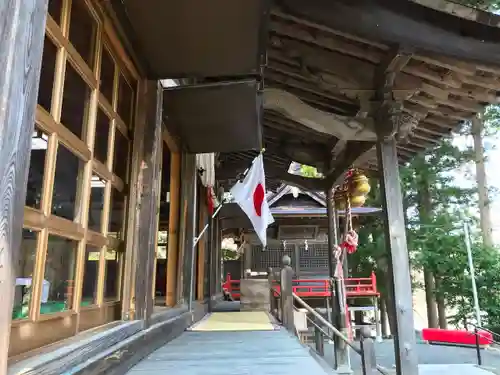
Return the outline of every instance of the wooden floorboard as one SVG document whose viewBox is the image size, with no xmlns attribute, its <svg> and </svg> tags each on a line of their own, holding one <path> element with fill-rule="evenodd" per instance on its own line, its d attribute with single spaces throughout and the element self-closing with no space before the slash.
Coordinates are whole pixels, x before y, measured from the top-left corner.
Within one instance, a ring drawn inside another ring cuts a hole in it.
<svg viewBox="0 0 500 375">
<path fill-rule="evenodd" d="M 311 356 L 308 349 L 301 345 L 298 339 L 283 330 L 275 331 L 213 332 L 185 332 L 179 337 L 152 353 L 129 371 L 127 375 L 160 375 L 164 374 L 181 375 L 324 375 L 329 373 Z"/>
</svg>

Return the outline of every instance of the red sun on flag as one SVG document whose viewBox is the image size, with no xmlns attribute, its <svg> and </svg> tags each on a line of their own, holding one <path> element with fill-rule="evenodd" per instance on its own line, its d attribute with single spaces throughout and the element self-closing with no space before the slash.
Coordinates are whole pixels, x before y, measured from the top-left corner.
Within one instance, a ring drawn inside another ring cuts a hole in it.
<svg viewBox="0 0 500 375">
<path fill-rule="evenodd" d="M 259 182 L 255 188 L 255 189 L 253 193 L 253 202 L 256 215 L 260 217 L 262 216 L 262 206 L 265 196 L 265 192 L 263 186 Z"/>
</svg>

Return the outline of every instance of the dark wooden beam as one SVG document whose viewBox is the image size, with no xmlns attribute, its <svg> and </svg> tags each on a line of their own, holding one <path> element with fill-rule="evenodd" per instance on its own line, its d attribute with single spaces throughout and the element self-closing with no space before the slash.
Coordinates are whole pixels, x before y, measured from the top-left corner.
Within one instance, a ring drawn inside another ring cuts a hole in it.
<svg viewBox="0 0 500 375">
<path fill-rule="evenodd" d="M 297 17 L 306 19 L 325 26 L 360 37 L 387 44 L 408 45 L 419 50 L 469 61 L 473 61 L 497 65 L 500 60 L 500 45 L 497 41 L 500 37 L 500 29 L 460 18 L 450 14 L 434 10 L 409 1 L 399 1 L 381 0 L 352 2 L 347 0 L 337 1 L 322 0 L 305 3 L 300 0 L 284 0 L 283 4 L 284 10 Z M 468 30 L 468 35 L 463 35 L 463 30 Z M 363 19 L 360 23 L 359 15 L 363 14 Z"/>
<path fill-rule="evenodd" d="M 343 115 L 351 113 L 354 115 L 357 111 L 356 106 L 351 105 L 328 98 L 330 97 L 324 96 L 318 92 L 311 92 L 310 90 L 306 90 L 302 87 L 291 84 L 289 81 L 280 81 L 273 75 L 266 77 L 267 87 L 272 87 L 284 90 L 298 97 L 298 98 L 314 107 L 327 112 Z"/>
<path fill-rule="evenodd" d="M 0 217 L 0 236 L 1 240 L 0 251 L 0 293 L 4 305 L 0 309 L 0 374 L 6 374 L 8 357 L 12 312 L 15 291 L 16 267 L 21 256 L 21 246 L 24 208 L 26 197 L 27 181 L 31 149 L 31 139 L 34 127 L 35 112 L 41 67 L 47 8 L 47 0 L 1 0 L 0 5 L 0 101 L 0 168 L 0 200 L 1 204 Z"/>
</svg>

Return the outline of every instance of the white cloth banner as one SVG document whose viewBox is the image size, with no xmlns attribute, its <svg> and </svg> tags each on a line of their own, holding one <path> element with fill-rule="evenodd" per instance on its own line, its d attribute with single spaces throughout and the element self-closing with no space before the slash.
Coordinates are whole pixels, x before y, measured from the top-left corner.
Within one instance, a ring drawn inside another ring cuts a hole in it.
<svg viewBox="0 0 500 375">
<path fill-rule="evenodd" d="M 264 248 L 267 243 L 267 227 L 274 222 L 266 197 L 265 178 L 262 153 L 254 161 L 250 169 L 242 182 L 238 182 L 230 191 L 235 203 L 237 203 L 249 218 Z"/>
<path fill-rule="evenodd" d="M 215 153 L 204 153 L 202 154 L 196 154 L 196 166 L 198 170 L 203 170 L 200 179 L 204 187 L 215 186 Z"/>
</svg>

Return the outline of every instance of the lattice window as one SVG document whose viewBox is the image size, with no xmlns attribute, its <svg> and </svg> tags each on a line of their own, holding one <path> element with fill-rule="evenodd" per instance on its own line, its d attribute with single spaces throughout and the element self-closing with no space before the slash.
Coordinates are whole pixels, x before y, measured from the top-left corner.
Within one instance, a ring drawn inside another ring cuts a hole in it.
<svg viewBox="0 0 500 375">
<path fill-rule="evenodd" d="M 296 264 L 295 253 L 293 245 L 287 245 L 285 250 L 282 245 L 274 247 L 269 246 L 264 250 L 262 250 L 262 246 L 252 246 L 252 270 L 257 271 L 267 271 L 268 267 L 274 268 L 278 268 L 282 266 L 282 259 L 284 255 L 290 256 L 292 260 L 292 267 Z"/>
<path fill-rule="evenodd" d="M 309 244 L 306 250 L 306 245 L 299 245 L 299 269 L 303 271 L 306 270 L 320 270 L 328 269 L 328 244 Z"/>
</svg>

